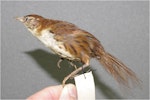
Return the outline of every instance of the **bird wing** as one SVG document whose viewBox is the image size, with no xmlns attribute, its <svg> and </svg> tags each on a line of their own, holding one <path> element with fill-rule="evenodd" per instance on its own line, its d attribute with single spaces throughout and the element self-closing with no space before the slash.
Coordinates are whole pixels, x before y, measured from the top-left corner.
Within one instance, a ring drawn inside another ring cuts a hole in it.
<svg viewBox="0 0 150 100">
<path fill-rule="evenodd" d="M 96 53 L 97 48 L 101 48 L 102 52 L 104 49 L 100 43 L 100 41 L 93 36 L 93 35 L 88 32 L 81 29 L 77 27 L 73 24 L 68 23 L 64 22 L 65 23 L 59 23 L 54 26 L 53 26 L 52 30 L 55 34 L 54 38 L 59 42 L 63 43 L 63 45 L 66 51 L 67 51 L 71 54 L 76 58 L 82 60 L 80 61 L 84 63 L 84 64 L 89 62 L 90 57 L 94 57 L 96 56 L 95 51 Z"/>
<path fill-rule="evenodd" d="M 93 36 L 93 35 L 86 31 L 79 28 L 73 24 L 66 22 L 60 22 L 62 23 L 57 23 L 53 25 L 51 29 L 52 29 L 54 30 L 50 30 L 55 33 L 54 39 L 55 38 L 58 42 L 62 42 L 64 45 L 65 49 L 75 56 L 80 58 L 80 57 L 84 55 L 93 56 L 93 57 L 95 56 L 94 51 L 95 49 L 96 51 L 96 47 L 102 46 L 100 45 L 100 41 Z M 102 49 L 104 48 L 102 47 L 101 47 Z"/>
</svg>

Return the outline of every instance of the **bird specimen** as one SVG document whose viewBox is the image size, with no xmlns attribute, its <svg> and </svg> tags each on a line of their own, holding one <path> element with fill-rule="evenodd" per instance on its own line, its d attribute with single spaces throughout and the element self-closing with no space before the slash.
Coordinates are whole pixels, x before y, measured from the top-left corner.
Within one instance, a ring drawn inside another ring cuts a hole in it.
<svg viewBox="0 0 150 100">
<path fill-rule="evenodd" d="M 59 55 L 61 59 L 60 59 L 57 64 L 60 68 L 60 63 L 63 59 L 67 59 L 69 62 L 76 61 L 81 62 L 83 65 L 80 67 L 75 68 L 75 70 L 63 79 L 62 85 L 64 86 L 66 82 L 68 79 L 73 77 L 79 72 L 90 65 L 90 59 L 92 58 L 96 58 L 100 63 L 103 67 L 105 69 L 113 76 L 116 81 L 123 84 L 127 86 L 129 85 L 129 80 L 134 81 L 132 82 L 137 82 L 139 81 L 134 72 L 130 69 L 128 67 L 115 57 L 109 53 L 105 51 L 105 50 L 99 40 L 90 33 L 82 29 L 71 23 L 64 21 L 56 20 L 52 19 L 48 19 L 36 14 L 30 14 L 32 15 L 28 15 L 21 17 L 19 17 L 16 19 L 23 23 L 30 32 L 37 38 L 47 47 L 52 50 L 55 54 Z M 74 65 L 73 63 L 70 64 Z"/>
</svg>

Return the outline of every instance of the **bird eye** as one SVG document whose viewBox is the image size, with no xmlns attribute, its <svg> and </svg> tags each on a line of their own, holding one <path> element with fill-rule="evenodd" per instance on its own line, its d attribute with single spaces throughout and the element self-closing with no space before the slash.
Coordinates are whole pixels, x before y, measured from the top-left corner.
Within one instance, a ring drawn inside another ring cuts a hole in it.
<svg viewBox="0 0 150 100">
<path fill-rule="evenodd" d="M 25 21 L 29 20 L 28 19 L 28 17 L 25 17 Z"/>
</svg>

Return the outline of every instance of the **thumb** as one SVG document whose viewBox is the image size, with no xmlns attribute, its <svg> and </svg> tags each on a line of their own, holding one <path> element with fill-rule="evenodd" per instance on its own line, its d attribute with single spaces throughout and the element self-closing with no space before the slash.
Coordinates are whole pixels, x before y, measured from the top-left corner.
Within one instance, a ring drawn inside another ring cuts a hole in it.
<svg viewBox="0 0 150 100">
<path fill-rule="evenodd" d="M 60 100 L 77 100 L 77 92 L 76 88 L 73 84 L 69 84 L 65 86 L 62 91 L 60 98 Z"/>
</svg>

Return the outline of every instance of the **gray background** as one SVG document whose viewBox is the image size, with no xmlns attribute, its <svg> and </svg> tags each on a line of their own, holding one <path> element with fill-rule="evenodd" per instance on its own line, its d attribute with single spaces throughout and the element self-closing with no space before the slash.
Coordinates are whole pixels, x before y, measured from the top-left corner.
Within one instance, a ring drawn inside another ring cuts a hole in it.
<svg viewBox="0 0 150 100">
<path fill-rule="evenodd" d="M 148 66 L 149 58 L 149 48 L 148 40 L 149 32 L 149 3 L 147 2 L 106 2 L 100 1 L 94 2 L 90 1 L 80 2 L 70 2 L 64 1 L 62 2 L 58 1 L 54 2 L 50 1 L 32 2 L 33 1 L 25 2 L 18 2 L 2 1 L 1 25 L 2 53 L 2 65 L 1 71 L 2 73 L 1 81 L 2 99 L 21 99 L 25 98 L 38 91 L 48 86 L 56 85 L 60 84 L 63 79 L 69 72 L 73 70 L 67 63 L 68 62 L 63 62 L 61 69 L 57 68 L 56 63 L 59 59 L 58 56 L 51 54 L 49 50 L 41 43 L 37 39 L 33 37 L 27 29 L 19 22 L 15 20 L 15 16 L 21 16 L 34 13 L 39 14 L 45 17 L 54 19 L 58 19 L 68 21 L 73 23 L 95 35 L 101 42 L 107 51 L 114 55 L 121 60 L 134 71 L 137 75 L 142 81 L 141 88 L 136 87 L 129 89 L 125 89 L 117 84 L 113 78 L 107 73 L 97 61 L 92 59 L 91 66 L 94 71 L 94 75 L 96 87 L 96 99 L 113 98 L 136 98 L 149 99 L 149 64 Z"/>
</svg>

